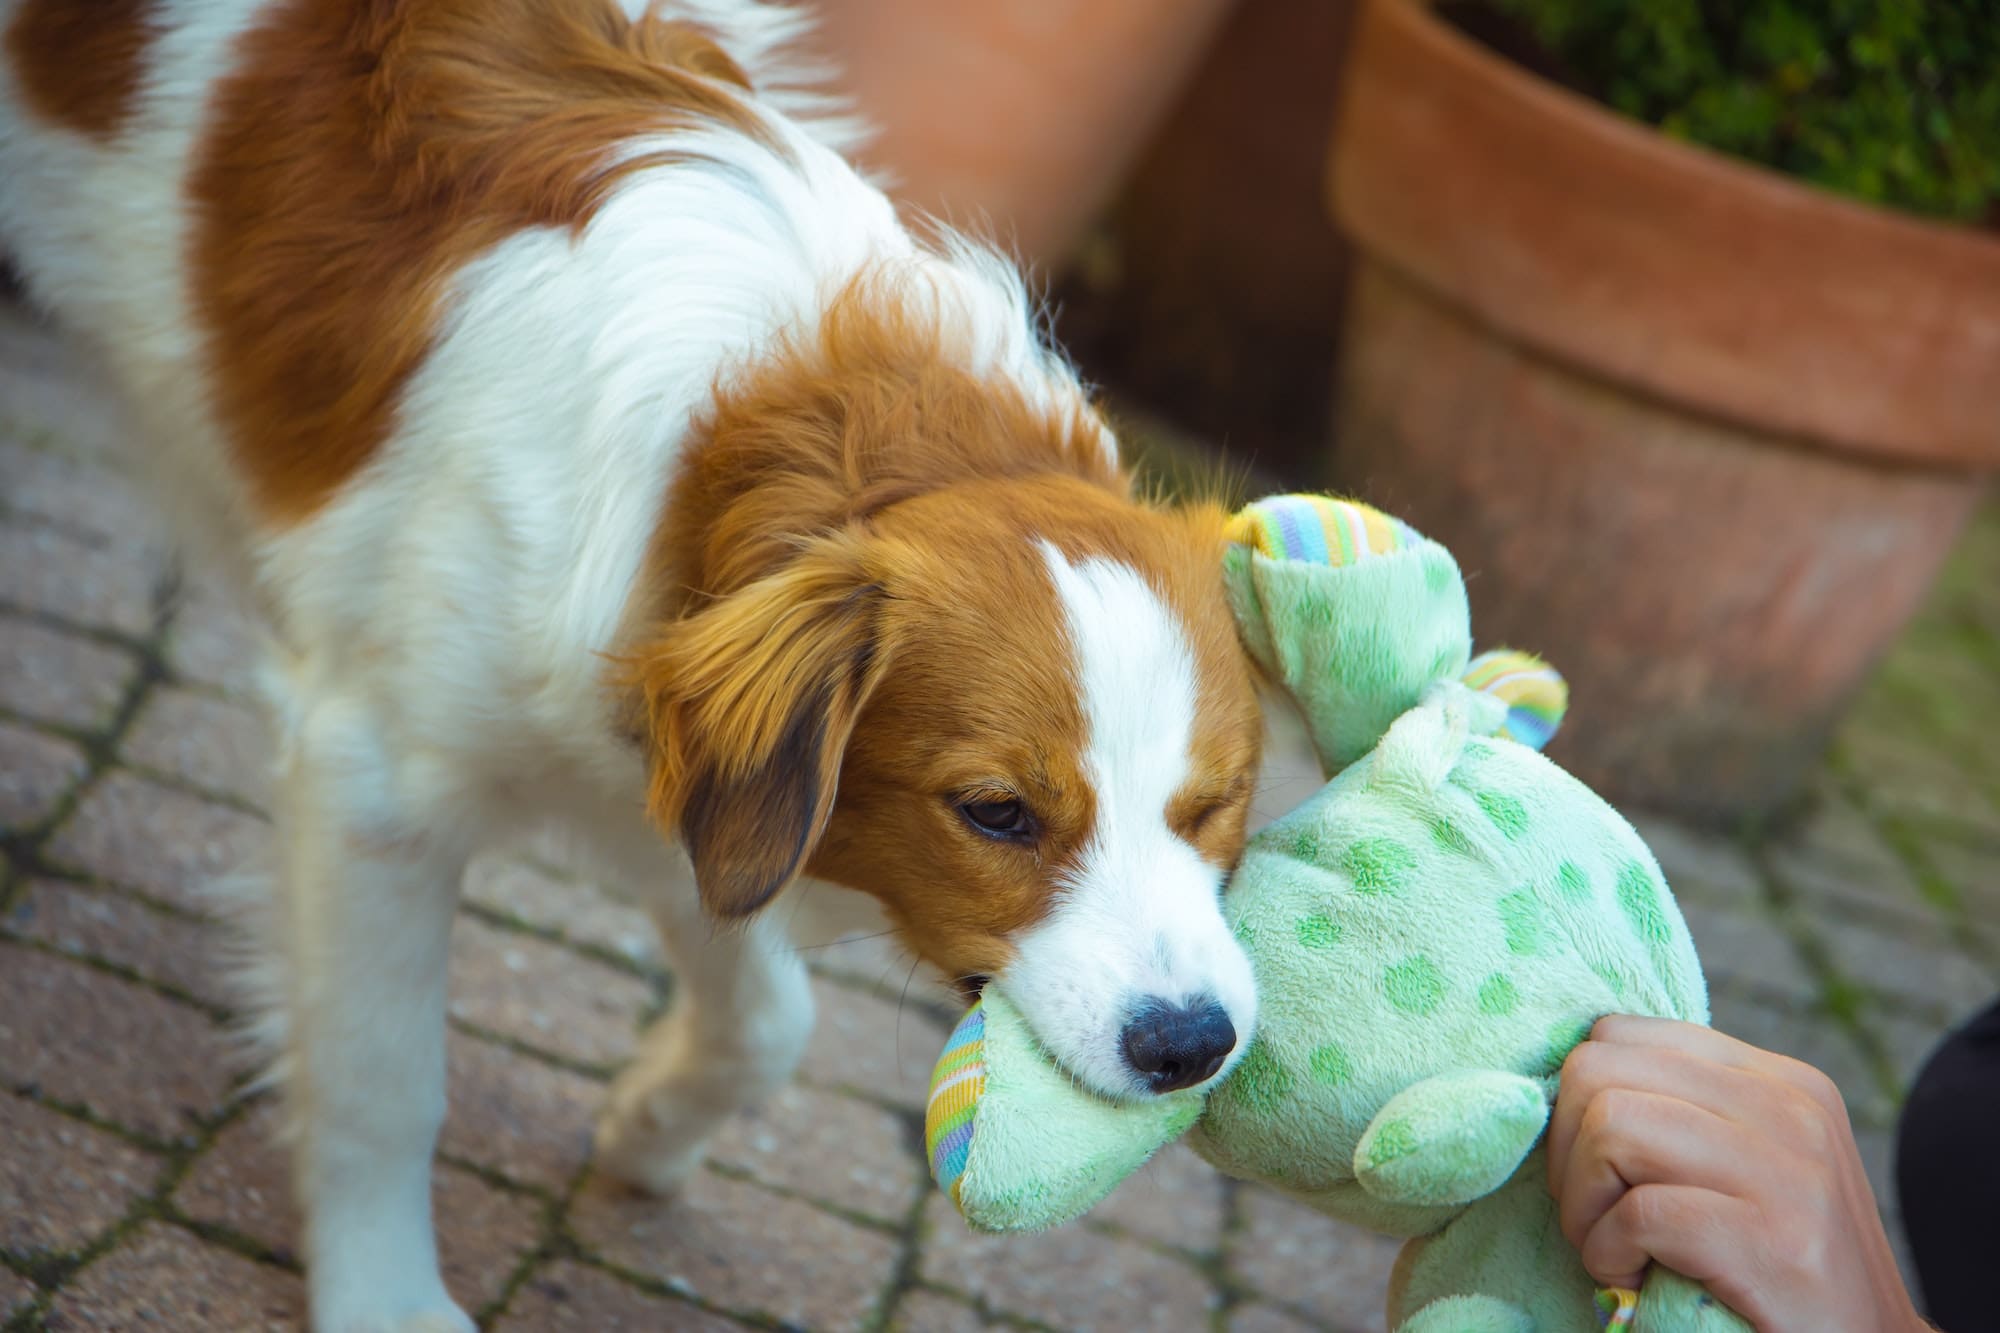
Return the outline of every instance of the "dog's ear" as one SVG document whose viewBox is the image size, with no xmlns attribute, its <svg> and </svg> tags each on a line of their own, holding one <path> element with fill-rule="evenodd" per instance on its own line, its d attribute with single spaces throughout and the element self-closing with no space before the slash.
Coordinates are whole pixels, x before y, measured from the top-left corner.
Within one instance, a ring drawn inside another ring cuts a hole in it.
<svg viewBox="0 0 2000 1333">
<path fill-rule="evenodd" d="M 782 568 L 661 628 L 653 641 L 624 662 L 623 680 L 640 699 L 651 768 L 650 813 L 663 827 L 678 830 L 693 863 L 700 895 L 710 912 L 733 919 L 754 912 L 796 877 L 819 841 L 834 803 L 844 751 L 863 707 L 892 658 L 885 594 L 870 574 L 865 538 L 845 534 L 816 540 Z"/>
</svg>

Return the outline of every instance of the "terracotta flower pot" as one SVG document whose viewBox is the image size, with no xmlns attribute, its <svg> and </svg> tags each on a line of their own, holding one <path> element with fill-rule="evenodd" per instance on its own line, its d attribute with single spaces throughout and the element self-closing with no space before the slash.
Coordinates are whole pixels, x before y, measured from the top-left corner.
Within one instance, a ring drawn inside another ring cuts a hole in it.
<svg viewBox="0 0 2000 1333">
<path fill-rule="evenodd" d="M 1064 259 L 1086 223 L 1109 199 L 1229 7 L 1229 0 L 824 0 L 818 5 L 823 43 L 846 74 L 843 82 L 879 135 L 864 157 L 892 174 L 900 198 L 955 222 L 986 223 L 1026 259 L 1049 267 Z"/>
<path fill-rule="evenodd" d="M 1791 794 L 1859 680 L 1913 612 L 2000 457 L 2000 237 L 1880 212 L 1671 140 L 1505 63 L 1412 3 L 1368 0 L 1354 34 L 1332 149 L 1332 211 L 1361 257 L 1348 301 L 1339 368 L 1335 480 L 1400 513 L 1454 549 L 1468 574 L 1479 635 L 1542 651 L 1572 679 L 1574 706 L 1557 755 L 1587 780 L 1629 801 L 1719 817 L 1769 810 Z"/>
</svg>

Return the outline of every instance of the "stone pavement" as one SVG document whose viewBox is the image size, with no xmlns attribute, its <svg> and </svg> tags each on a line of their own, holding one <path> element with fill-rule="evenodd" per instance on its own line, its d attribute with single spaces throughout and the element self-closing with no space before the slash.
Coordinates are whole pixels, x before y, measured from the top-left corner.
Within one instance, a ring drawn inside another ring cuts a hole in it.
<svg viewBox="0 0 2000 1333">
<path fill-rule="evenodd" d="M 211 930 L 196 886 L 265 840 L 255 719 L 243 700 L 249 630 L 234 610 L 196 584 L 174 591 L 142 502 L 118 474 L 115 420 L 47 340 L 0 307 L 0 947 L 0 1331 L 296 1329 L 302 1289 L 281 1162 L 265 1141 L 271 1107 L 238 1091 L 219 1040 L 230 1002 L 205 965 Z M 444 1259 L 451 1288 L 489 1330 L 976 1329 L 1377 1330 L 1392 1244 L 1331 1223 L 1268 1191 L 1222 1181 L 1181 1148 L 1169 1151 L 1084 1223 L 1049 1236 L 1001 1241 L 971 1236 L 927 1185 L 920 1149 L 923 1085 L 951 1011 L 881 939 L 825 943 L 830 926 L 807 926 L 822 1013 L 820 1034 L 796 1086 L 729 1126 L 693 1187 L 671 1205 L 635 1198 L 593 1176 L 586 1152 L 600 1087 L 663 1000 L 646 921 L 562 868 L 525 853 L 481 862 L 469 879 L 454 955 L 450 1114 L 435 1174 Z M 1894 1222 L 1889 1133 L 1899 1095 L 1936 1035 L 2000 986 L 2000 752 L 1982 744 L 2000 709 L 2000 510 L 1983 518 L 1924 615 L 1862 701 L 1795 825 L 1722 839 L 1645 821 L 1708 960 L 1719 1027 L 1821 1065 L 1846 1091 L 1884 1210 Z M 1273 815 L 1312 789 L 1292 756 L 1263 797 Z M 799 906 L 805 920 L 833 893 L 814 889 Z"/>
</svg>

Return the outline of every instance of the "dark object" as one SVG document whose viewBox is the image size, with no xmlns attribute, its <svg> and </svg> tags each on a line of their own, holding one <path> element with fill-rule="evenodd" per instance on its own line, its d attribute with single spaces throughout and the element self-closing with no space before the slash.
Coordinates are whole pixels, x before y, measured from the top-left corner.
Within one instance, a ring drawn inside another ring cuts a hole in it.
<svg viewBox="0 0 2000 1333">
<path fill-rule="evenodd" d="M 1543 653 L 1571 679 L 1573 717 L 1551 754 L 1607 796 L 1714 819 L 1779 808 L 1817 756 L 1847 699 L 1914 610 L 2000 459 L 1991 367 L 2000 364 L 2000 238 L 1887 214 L 1669 140 L 1503 61 L 1413 3 L 1368 0 L 1354 31 L 1332 154 L 1332 209 L 1358 252 L 1339 359 L 1334 482 L 1409 520 L 1459 557 L 1481 633 Z"/>
<path fill-rule="evenodd" d="M 1212 1078 L 1236 1043 L 1236 1034 L 1225 1010 L 1212 998 L 1203 995 L 1186 1007 L 1155 1001 L 1144 1004 L 1123 1029 L 1122 1043 L 1127 1063 L 1148 1082 L 1153 1091 L 1163 1093 L 1193 1086 Z"/>
<path fill-rule="evenodd" d="M 2000 1192 L 2000 1064 L 2000 1000 L 1947 1036 L 1920 1071 L 1898 1122 L 1895 1188 L 1927 1316 L 1950 1333 L 1995 1333 L 2000 1330 L 2000 1308 L 1995 1303 L 1990 1282 L 1997 1225 L 1991 1207 Z"/>
</svg>

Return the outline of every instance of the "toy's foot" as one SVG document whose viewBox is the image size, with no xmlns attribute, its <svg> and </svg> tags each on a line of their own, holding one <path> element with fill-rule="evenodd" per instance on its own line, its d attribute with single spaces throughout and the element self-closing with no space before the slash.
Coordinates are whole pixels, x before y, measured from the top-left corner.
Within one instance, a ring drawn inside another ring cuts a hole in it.
<svg viewBox="0 0 2000 1333">
<path fill-rule="evenodd" d="M 1398 1326 L 1396 1333 L 1536 1333 L 1535 1321 L 1522 1309 L 1507 1302 L 1484 1296 L 1470 1295 L 1450 1297 L 1431 1302 Z"/>
</svg>

